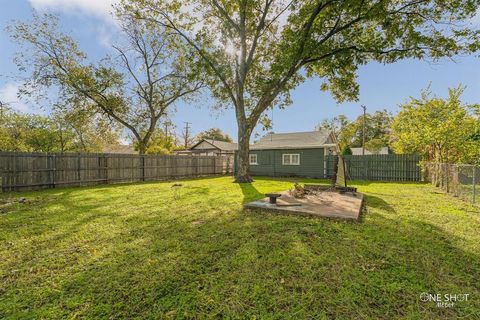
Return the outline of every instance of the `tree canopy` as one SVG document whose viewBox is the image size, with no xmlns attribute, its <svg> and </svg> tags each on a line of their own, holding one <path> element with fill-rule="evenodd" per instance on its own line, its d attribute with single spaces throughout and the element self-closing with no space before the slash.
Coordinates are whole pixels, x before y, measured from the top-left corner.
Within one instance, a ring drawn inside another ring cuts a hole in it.
<svg viewBox="0 0 480 320">
<path fill-rule="evenodd" d="M 168 155 L 172 153 L 177 148 L 176 144 L 175 137 L 171 135 L 166 135 L 164 131 L 158 130 L 153 133 L 153 134 L 146 146 L 145 153 L 147 154 Z M 138 141 L 133 145 L 134 149 L 138 151 L 139 147 Z"/>
<path fill-rule="evenodd" d="M 344 115 L 340 115 L 330 119 L 326 119 L 317 125 L 316 129 L 325 129 L 334 131 L 340 144 L 340 149 L 343 150 L 354 147 L 361 147 L 363 142 L 363 128 L 364 116 L 362 115 L 351 121 Z M 392 114 L 386 110 L 379 110 L 372 113 L 367 113 L 365 119 L 365 146 L 367 150 L 378 150 L 382 147 L 390 145 L 390 129 L 393 118 Z"/>
<path fill-rule="evenodd" d="M 446 163 L 478 163 L 480 156 L 480 140 L 475 137 L 480 131 L 480 116 L 473 111 L 479 107 L 461 103 L 462 86 L 454 89 L 449 89 L 447 98 L 443 99 L 432 95 L 428 90 L 423 91 L 420 98 L 411 98 L 408 103 L 401 105 L 401 110 L 394 120 L 392 125 L 394 141 L 393 146 L 394 150 L 401 153 L 411 153 L 415 152 L 423 155 L 428 160 Z"/>
<path fill-rule="evenodd" d="M 118 144 L 119 136 L 118 131 L 107 122 L 96 117 L 84 117 L 76 114 L 56 112 L 49 116 L 22 114 L 10 110 L 2 112 L 2 120 L 0 123 L 0 150 L 5 151 L 38 152 L 102 152 L 105 146 Z"/>
<path fill-rule="evenodd" d="M 87 113 L 93 111 L 115 121 L 129 131 L 138 144 L 140 153 L 144 153 L 151 136 L 157 130 L 160 119 L 166 117 L 175 102 L 189 97 L 202 87 L 202 83 L 193 79 L 193 72 L 187 62 L 193 59 L 189 51 L 176 45 L 174 40 L 162 27 L 133 18 L 124 18 L 119 21 L 121 28 L 121 40 L 112 47 L 118 53 L 114 56 L 107 56 L 99 62 L 90 61 L 73 38 L 58 31 L 58 21 L 56 16 L 50 14 L 40 15 L 34 14 L 33 22 L 29 23 L 18 23 L 9 28 L 12 37 L 24 47 L 16 59 L 19 69 L 29 72 L 29 78 L 23 89 L 22 94 L 41 96 L 52 87 L 58 89 L 59 100 L 77 112 L 83 111 Z"/>
<path fill-rule="evenodd" d="M 197 141 L 204 139 L 208 139 L 212 140 L 229 142 L 233 142 L 232 138 L 227 134 L 224 133 L 221 129 L 217 128 L 211 128 L 209 129 L 204 131 L 198 134 L 196 138 Z"/>
<path fill-rule="evenodd" d="M 199 60 L 198 69 L 219 104 L 234 107 L 238 129 L 239 155 L 236 182 L 250 182 L 248 161 L 249 145 L 252 132 L 266 110 L 273 105 L 284 106 L 290 102 L 289 92 L 307 77 L 320 77 L 323 81 L 322 89 L 330 92 L 338 102 L 358 99 L 359 88 L 356 79 L 358 67 L 372 61 L 391 63 L 406 58 L 435 59 L 478 50 L 478 30 L 474 30 L 463 22 L 476 14 L 478 2 L 469 0 L 428 0 L 374 1 L 352 0 L 339 1 L 327 0 L 308 1 L 288 0 L 242 0 L 226 1 L 216 0 L 168 1 L 146 0 L 124 0 L 122 6 L 124 15 L 148 21 L 172 32 L 185 47 L 193 48 Z"/>
</svg>

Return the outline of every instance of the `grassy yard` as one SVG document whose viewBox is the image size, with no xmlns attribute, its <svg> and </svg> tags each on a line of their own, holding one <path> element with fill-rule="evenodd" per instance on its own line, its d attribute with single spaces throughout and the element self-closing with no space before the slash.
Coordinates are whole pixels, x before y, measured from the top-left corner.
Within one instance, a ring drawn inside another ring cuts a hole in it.
<svg viewBox="0 0 480 320">
<path fill-rule="evenodd" d="M 367 195 L 367 212 L 359 223 L 241 211 L 242 203 L 263 197 L 262 193 L 288 189 L 292 182 L 259 178 L 253 184 L 235 185 L 229 177 L 181 181 L 182 186 L 172 188 L 173 182 L 105 186 L 0 195 L 0 199 L 26 197 L 26 203 L 0 204 L 0 318 L 209 318 L 330 319 L 433 319 L 480 319 L 480 212 L 464 202 L 444 194 L 428 185 L 403 183 L 357 183 L 359 190 Z M 419 295 L 424 292 L 434 294 L 469 294 L 467 301 L 456 302 L 451 308 L 437 308 L 434 302 L 422 302 Z"/>
</svg>

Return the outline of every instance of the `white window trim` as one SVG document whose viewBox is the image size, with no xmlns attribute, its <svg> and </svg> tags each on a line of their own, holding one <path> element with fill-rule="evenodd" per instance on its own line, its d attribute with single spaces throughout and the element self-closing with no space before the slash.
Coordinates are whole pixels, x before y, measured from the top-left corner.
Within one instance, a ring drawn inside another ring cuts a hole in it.
<svg viewBox="0 0 480 320">
<path fill-rule="evenodd" d="M 282 165 L 300 165 L 300 154 L 296 153 L 297 154 L 282 154 Z M 293 156 L 297 156 L 298 162 L 296 163 L 292 163 Z M 286 160 L 286 156 L 288 156 L 288 163 L 286 163 L 285 158 Z"/>
<path fill-rule="evenodd" d="M 249 154 L 249 164 L 252 165 L 258 165 L 258 155 L 256 154 Z M 252 162 L 252 156 L 256 156 L 253 158 L 255 158 L 255 162 Z"/>
</svg>

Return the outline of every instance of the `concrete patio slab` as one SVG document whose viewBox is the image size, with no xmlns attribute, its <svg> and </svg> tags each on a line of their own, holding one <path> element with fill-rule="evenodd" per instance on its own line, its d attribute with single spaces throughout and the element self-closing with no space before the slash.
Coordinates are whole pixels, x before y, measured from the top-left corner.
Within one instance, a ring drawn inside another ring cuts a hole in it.
<svg viewBox="0 0 480 320">
<path fill-rule="evenodd" d="M 308 195 L 304 198 L 298 199 L 290 195 L 288 191 L 283 191 L 281 197 L 277 199 L 277 203 L 273 204 L 269 203 L 269 197 L 245 204 L 244 207 L 248 209 L 259 209 L 266 210 L 278 213 L 300 215 L 329 218 L 345 219 L 354 220 L 359 220 L 362 208 L 364 195 L 358 192 L 354 193 L 348 192 L 343 194 L 336 191 L 322 191 L 312 195 Z"/>
</svg>

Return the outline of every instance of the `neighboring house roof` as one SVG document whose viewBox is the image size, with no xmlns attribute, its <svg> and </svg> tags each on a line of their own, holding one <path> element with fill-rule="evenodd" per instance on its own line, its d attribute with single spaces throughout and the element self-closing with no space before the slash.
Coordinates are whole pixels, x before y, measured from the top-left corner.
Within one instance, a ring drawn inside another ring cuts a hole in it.
<svg viewBox="0 0 480 320">
<path fill-rule="evenodd" d="M 134 154 L 139 153 L 135 151 L 132 145 L 122 145 L 118 144 L 120 145 L 108 145 L 103 148 L 103 153 L 107 153 L 126 154 Z"/>
<path fill-rule="evenodd" d="M 320 130 L 318 131 L 304 132 L 288 133 L 268 134 L 255 143 L 250 148 L 251 150 L 272 149 L 288 149 L 311 148 L 317 148 L 330 145 L 334 145 L 330 137 L 330 130 Z"/>
<path fill-rule="evenodd" d="M 365 155 L 380 154 L 389 154 L 389 150 L 388 147 L 383 147 L 377 150 L 365 150 Z M 360 147 L 354 147 L 356 148 L 351 148 L 352 154 L 353 155 L 362 155 L 362 148 Z"/>
<path fill-rule="evenodd" d="M 215 140 L 209 139 L 203 139 L 190 148 L 190 150 L 194 150 L 198 146 L 205 142 L 209 144 L 214 148 L 223 151 L 234 151 L 238 149 L 238 147 L 237 143 L 228 142 Z"/>
</svg>

